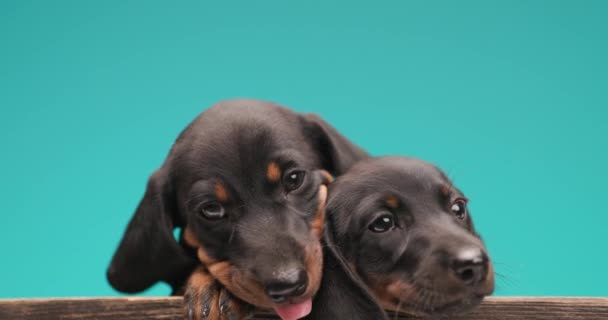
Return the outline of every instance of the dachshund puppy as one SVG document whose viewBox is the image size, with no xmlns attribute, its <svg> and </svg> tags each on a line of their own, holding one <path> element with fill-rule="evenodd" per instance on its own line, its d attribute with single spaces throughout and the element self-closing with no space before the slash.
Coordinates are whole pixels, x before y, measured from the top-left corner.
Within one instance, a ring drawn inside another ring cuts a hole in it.
<svg viewBox="0 0 608 320">
<path fill-rule="evenodd" d="M 424 161 L 402 157 L 383 157 L 361 161 L 330 185 L 324 240 L 326 244 L 324 274 L 321 288 L 315 299 L 310 319 L 388 319 L 382 308 L 422 316 L 443 316 L 463 312 L 477 305 L 494 290 L 494 271 L 487 250 L 474 227 L 465 196 L 440 169 Z"/>
<path fill-rule="evenodd" d="M 334 175 L 340 175 L 356 162 L 369 156 L 317 116 L 297 113 L 269 102 L 242 99 L 222 102 L 203 112 L 179 135 L 162 166 L 150 176 L 145 194 L 129 224 L 107 271 L 107 278 L 115 289 L 128 293 L 140 292 L 159 281 L 167 282 L 177 295 L 185 290 L 185 317 L 189 319 L 230 319 L 246 317 L 250 311 L 246 303 L 273 309 L 285 319 L 296 319 L 310 312 L 312 298 L 319 288 L 322 269 L 321 241 L 328 184 Z M 174 228 L 182 230 L 179 243 L 173 237 Z"/>
</svg>

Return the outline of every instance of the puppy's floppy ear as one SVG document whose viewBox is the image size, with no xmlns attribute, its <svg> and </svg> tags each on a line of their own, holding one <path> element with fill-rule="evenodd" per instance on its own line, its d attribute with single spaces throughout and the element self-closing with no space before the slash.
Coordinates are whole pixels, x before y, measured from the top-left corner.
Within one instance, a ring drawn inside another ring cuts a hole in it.
<svg viewBox="0 0 608 320">
<path fill-rule="evenodd" d="M 351 165 L 370 156 L 365 151 L 351 142 L 342 135 L 334 128 L 322 119 L 317 114 L 306 114 L 301 116 L 303 120 L 304 133 L 311 142 L 313 146 L 320 156 L 323 168 L 327 170 L 334 175 L 340 175 L 346 171 Z"/>
<path fill-rule="evenodd" d="M 324 259 L 323 274 L 321 286 L 317 294 L 314 299 L 313 308 L 307 319 L 314 320 L 338 320 L 342 319 L 363 320 L 368 320 L 372 319 L 377 320 L 388 319 L 388 317 L 372 293 L 368 290 L 366 285 L 354 271 L 348 265 L 347 261 L 341 252 L 340 248 L 335 240 L 335 234 L 331 219 L 327 219 L 323 238 L 324 244 Z"/>
<path fill-rule="evenodd" d="M 107 279 L 116 290 L 127 293 L 134 293 L 146 289 L 158 281 L 164 281 L 168 283 L 175 289 L 193 268 L 196 261 L 187 254 L 174 238 L 173 231 L 175 224 L 176 205 L 168 185 L 168 178 L 164 168 L 160 168 L 149 179 L 146 192 L 129 224 L 107 271 Z"/>
</svg>

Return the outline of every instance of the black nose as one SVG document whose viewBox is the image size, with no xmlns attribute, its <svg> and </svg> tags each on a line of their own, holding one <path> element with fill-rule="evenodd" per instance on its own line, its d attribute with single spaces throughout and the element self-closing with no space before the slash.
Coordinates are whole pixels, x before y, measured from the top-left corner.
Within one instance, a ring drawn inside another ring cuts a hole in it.
<svg viewBox="0 0 608 320">
<path fill-rule="evenodd" d="M 452 261 L 451 267 L 454 274 L 464 285 L 473 286 L 480 284 L 486 278 L 488 271 L 488 258 L 480 249 L 474 248 L 468 248 L 460 251 Z"/>
<path fill-rule="evenodd" d="M 289 269 L 289 270 L 278 272 L 274 280 L 268 284 L 265 289 L 267 295 L 276 303 L 281 303 L 287 301 L 287 299 L 301 295 L 306 291 L 308 279 L 306 272 L 301 269 Z"/>
</svg>

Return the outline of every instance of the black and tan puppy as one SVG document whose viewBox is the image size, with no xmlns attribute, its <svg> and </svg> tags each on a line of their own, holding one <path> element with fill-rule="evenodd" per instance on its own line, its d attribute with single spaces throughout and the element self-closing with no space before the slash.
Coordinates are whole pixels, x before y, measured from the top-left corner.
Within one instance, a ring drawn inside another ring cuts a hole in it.
<svg viewBox="0 0 608 320">
<path fill-rule="evenodd" d="M 113 258 L 107 274 L 110 283 L 117 290 L 129 293 L 139 292 L 159 281 L 168 282 L 178 294 L 185 281 L 185 316 L 190 319 L 224 319 L 243 318 L 247 313 L 242 303 L 231 295 L 257 306 L 272 308 L 285 318 L 301 317 L 310 311 L 311 299 L 320 285 L 322 265 L 321 239 L 328 183 L 333 175 L 340 175 L 355 162 L 367 156 L 365 152 L 349 142 L 334 129 L 315 115 L 302 115 L 272 103 L 253 100 L 230 100 L 211 107 L 194 120 L 178 137 L 162 167 L 152 174 L 144 196 L 133 217 Z M 173 238 L 173 230 L 181 227 L 180 244 Z"/>
<path fill-rule="evenodd" d="M 426 316 L 438 316 L 459 313 L 475 306 L 494 290 L 494 276 L 492 264 L 486 249 L 474 227 L 465 196 L 440 169 L 424 161 L 402 157 L 384 157 L 361 161 L 331 184 L 327 208 L 325 238 L 327 249 L 322 287 L 315 300 L 310 319 L 387 319 L 381 308 Z"/>
</svg>

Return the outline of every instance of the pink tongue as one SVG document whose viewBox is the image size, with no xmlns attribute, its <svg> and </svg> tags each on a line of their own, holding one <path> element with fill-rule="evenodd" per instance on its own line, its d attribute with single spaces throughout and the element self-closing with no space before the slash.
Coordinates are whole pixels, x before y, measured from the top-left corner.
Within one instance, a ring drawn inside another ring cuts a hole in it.
<svg viewBox="0 0 608 320">
<path fill-rule="evenodd" d="M 281 306 L 275 308 L 276 313 L 280 316 L 282 320 L 296 320 L 306 316 L 311 312 L 312 304 L 312 299 L 310 299 L 298 304 L 288 304 Z"/>
</svg>

